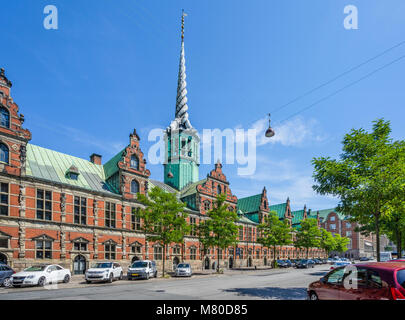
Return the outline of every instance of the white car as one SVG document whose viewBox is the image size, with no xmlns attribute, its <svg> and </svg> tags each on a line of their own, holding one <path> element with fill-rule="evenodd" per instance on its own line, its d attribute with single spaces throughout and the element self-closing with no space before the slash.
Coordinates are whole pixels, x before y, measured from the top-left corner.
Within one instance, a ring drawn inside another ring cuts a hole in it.
<svg viewBox="0 0 405 320">
<path fill-rule="evenodd" d="M 136 261 L 128 268 L 127 277 L 128 280 L 136 279 L 140 278 L 148 280 L 151 277 L 157 277 L 157 270 L 155 261 L 147 260 L 139 260 L 137 261 Z"/>
<path fill-rule="evenodd" d="M 53 264 L 48 265 L 44 264 L 42 265 L 34 265 L 25 269 L 21 272 L 19 272 L 13 275 L 10 280 L 13 287 L 30 286 L 43 286 L 49 284 L 55 284 L 61 282 L 68 283 L 71 278 L 71 274 L 70 270 L 64 268 L 59 265 Z"/>
<path fill-rule="evenodd" d="M 181 263 L 177 265 L 175 272 L 175 276 L 185 276 L 190 277 L 192 276 L 192 272 L 191 265 L 187 263 Z"/>
<path fill-rule="evenodd" d="M 117 279 L 122 280 L 123 278 L 123 272 L 122 268 L 118 263 L 112 262 L 97 262 L 90 268 L 86 271 L 85 275 L 86 283 L 90 283 L 94 281 L 105 281 L 112 282 Z"/>
<path fill-rule="evenodd" d="M 339 267 L 344 266 L 350 265 L 351 263 L 352 262 L 344 261 L 339 261 L 335 262 L 332 266 L 331 264 L 330 270 L 332 270 Z"/>
</svg>

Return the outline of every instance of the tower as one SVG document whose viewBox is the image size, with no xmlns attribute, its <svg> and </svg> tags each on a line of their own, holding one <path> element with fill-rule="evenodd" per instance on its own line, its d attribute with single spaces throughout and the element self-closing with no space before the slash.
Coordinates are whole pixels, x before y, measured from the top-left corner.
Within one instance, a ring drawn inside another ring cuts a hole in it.
<svg viewBox="0 0 405 320">
<path fill-rule="evenodd" d="M 188 118 L 187 91 L 184 43 L 184 18 L 186 15 L 183 10 L 182 16 L 181 31 L 181 47 L 176 101 L 175 118 L 165 132 L 165 147 L 164 182 L 169 185 L 179 190 L 194 182 L 198 181 L 199 177 L 199 144 L 200 140 L 197 132 L 192 126 Z"/>
</svg>

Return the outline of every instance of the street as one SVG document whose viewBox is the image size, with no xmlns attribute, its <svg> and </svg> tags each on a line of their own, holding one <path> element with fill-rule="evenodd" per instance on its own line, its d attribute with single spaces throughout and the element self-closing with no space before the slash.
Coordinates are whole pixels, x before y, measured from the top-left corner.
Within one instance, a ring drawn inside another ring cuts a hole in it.
<svg viewBox="0 0 405 320">
<path fill-rule="evenodd" d="M 306 289 L 309 283 L 322 277 L 329 269 L 330 265 L 324 264 L 308 269 L 296 269 L 290 268 L 286 269 L 248 270 L 244 271 L 228 270 L 222 275 L 211 274 L 207 275 L 198 275 L 188 278 L 155 279 L 132 281 L 123 280 L 109 284 L 105 283 L 85 284 L 82 277 L 76 278 L 81 279 L 68 284 L 58 284 L 58 289 L 49 290 L 37 287 L 29 288 L 18 288 L 0 289 L 0 300 L 50 299 L 89 300 L 105 299 L 122 300 L 126 299 L 137 300 L 154 300 L 158 299 L 167 300 L 199 299 L 234 300 L 272 299 L 279 300 L 306 300 Z"/>
</svg>

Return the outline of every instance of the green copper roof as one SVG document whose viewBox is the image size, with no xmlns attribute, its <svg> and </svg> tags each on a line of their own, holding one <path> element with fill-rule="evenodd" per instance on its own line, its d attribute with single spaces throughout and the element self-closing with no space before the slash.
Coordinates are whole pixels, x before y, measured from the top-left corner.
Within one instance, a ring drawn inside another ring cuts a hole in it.
<svg viewBox="0 0 405 320">
<path fill-rule="evenodd" d="M 256 223 L 259 223 L 259 214 L 257 213 L 246 213 L 245 216 L 246 217 L 250 220 Z"/>
<path fill-rule="evenodd" d="M 180 197 L 182 198 L 188 196 L 197 192 L 197 186 L 206 182 L 207 180 L 207 178 L 200 180 L 196 182 L 192 183 L 184 188 L 185 189 L 181 190 Z"/>
<path fill-rule="evenodd" d="M 253 224 L 257 224 L 257 223 L 251 220 L 244 215 L 242 214 L 243 215 L 239 215 L 239 222 Z"/>
<path fill-rule="evenodd" d="M 104 169 L 102 165 L 98 165 L 86 160 L 59 152 L 48 149 L 27 143 L 27 152 L 26 175 L 29 176 L 54 182 L 66 184 L 94 191 L 101 192 L 114 193 L 113 188 L 108 185 L 105 181 Z M 71 179 L 66 175 L 67 172 L 72 165 L 78 169 L 79 174 L 77 180 Z"/>
<path fill-rule="evenodd" d="M 285 212 L 287 207 L 287 203 L 285 202 L 286 203 L 277 204 L 269 206 L 270 211 L 275 211 L 280 219 L 284 219 Z"/>
<path fill-rule="evenodd" d="M 154 187 L 157 187 L 168 193 L 178 193 L 178 191 L 172 187 L 162 182 L 155 180 L 149 179 L 149 184 L 148 188 L 151 189 Z"/>
<path fill-rule="evenodd" d="M 332 208 L 330 209 L 318 210 L 319 212 L 319 217 L 322 219 L 326 219 L 326 218 L 329 214 L 329 213 L 333 212 L 337 213 L 338 216 L 340 220 L 347 220 L 348 218 L 341 213 L 336 210 L 336 208 Z"/>
<path fill-rule="evenodd" d="M 125 150 L 125 148 L 122 150 L 107 162 L 105 163 L 103 167 L 104 167 L 105 178 L 107 179 L 119 170 L 118 166 L 118 162 L 122 159 L 123 154 Z"/>
<path fill-rule="evenodd" d="M 258 212 L 261 204 L 261 200 L 262 194 L 258 194 L 251 196 L 247 197 L 238 199 L 237 208 L 243 212 L 246 213 L 251 213 Z"/>
<path fill-rule="evenodd" d="M 292 225 L 297 224 L 298 224 L 303 220 L 304 216 L 304 210 L 296 210 L 298 211 L 293 211 L 292 214 L 293 216 L 292 221 Z"/>
</svg>

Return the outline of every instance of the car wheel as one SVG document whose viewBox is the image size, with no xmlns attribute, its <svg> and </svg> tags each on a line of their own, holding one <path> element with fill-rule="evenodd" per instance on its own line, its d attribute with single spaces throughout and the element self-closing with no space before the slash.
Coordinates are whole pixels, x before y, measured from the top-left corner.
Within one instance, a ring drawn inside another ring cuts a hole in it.
<svg viewBox="0 0 405 320">
<path fill-rule="evenodd" d="M 119 278 L 119 280 L 123 280 L 123 272 L 121 272 Z"/>
<path fill-rule="evenodd" d="M 157 278 L 157 270 L 154 274 L 154 278 Z"/>
<path fill-rule="evenodd" d="M 316 293 L 315 292 L 311 292 L 309 296 L 309 299 L 312 300 L 319 300 L 319 299 Z"/>
<path fill-rule="evenodd" d="M 127 276 L 127 280 L 131 280 L 133 279 L 129 276 Z"/>
<path fill-rule="evenodd" d="M 149 273 L 146 273 L 146 275 L 145 279 L 148 280 L 149 280 Z"/>
<path fill-rule="evenodd" d="M 44 286 L 46 281 L 45 277 L 41 277 L 38 281 L 38 286 L 43 287 Z"/>
<path fill-rule="evenodd" d="M 112 272 L 109 276 L 108 282 L 111 283 L 113 282 L 113 276 Z"/>
<path fill-rule="evenodd" d="M 89 284 L 92 282 L 90 280 L 86 280 L 86 283 Z"/>
<path fill-rule="evenodd" d="M 12 287 L 12 283 L 10 278 L 5 278 L 3 282 L 3 286 L 7 288 Z"/>
<path fill-rule="evenodd" d="M 70 277 L 67 273 L 67 276 L 66 274 L 63 280 L 64 283 L 69 283 L 70 281 Z"/>
</svg>

